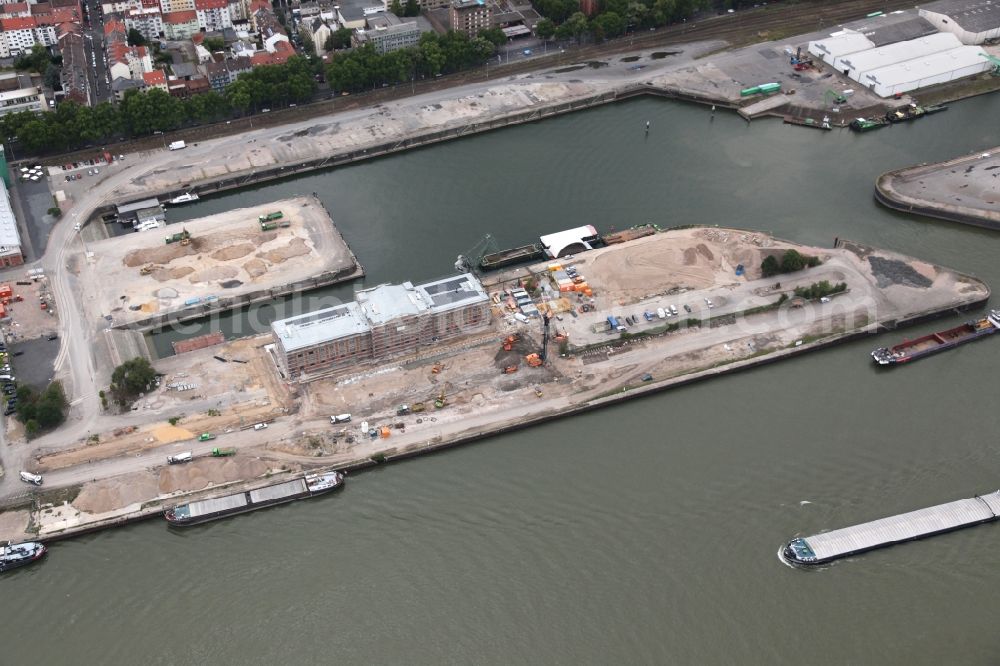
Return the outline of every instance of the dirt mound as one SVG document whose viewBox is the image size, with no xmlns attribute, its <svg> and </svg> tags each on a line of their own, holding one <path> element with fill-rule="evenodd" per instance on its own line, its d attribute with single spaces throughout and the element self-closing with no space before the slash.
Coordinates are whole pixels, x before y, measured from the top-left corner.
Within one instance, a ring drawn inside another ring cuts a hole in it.
<svg viewBox="0 0 1000 666">
<path fill-rule="evenodd" d="M 152 474 L 144 472 L 139 474 L 111 478 L 85 484 L 77 497 L 72 503 L 74 507 L 81 511 L 94 514 L 103 513 L 125 507 L 129 505 L 146 501 L 158 494 L 156 479 Z"/>
<path fill-rule="evenodd" d="M 190 284 L 196 284 L 200 282 L 205 282 L 229 279 L 235 277 L 239 272 L 236 267 L 228 266 L 219 266 L 195 273 L 189 277 Z"/>
<path fill-rule="evenodd" d="M 710 261 L 714 261 L 714 255 L 708 247 L 704 243 L 699 243 L 696 247 L 698 254 Z"/>
<path fill-rule="evenodd" d="M 196 460 L 188 464 L 168 466 L 161 468 L 158 483 L 159 493 L 171 493 L 181 491 L 193 491 L 203 489 L 210 485 L 216 485 L 255 478 L 263 475 L 268 469 L 268 463 L 255 459 L 243 459 L 236 458 L 207 458 Z"/>
<path fill-rule="evenodd" d="M 160 268 L 153 271 L 151 275 L 154 279 L 161 282 L 171 280 L 183 278 L 196 270 L 192 267 L 184 266 L 170 269 L 164 268 Z"/>
<path fill-rule="evenodd" d="M 684 260 L 684 265 L 689 266 L 694 266 L 697 262 L 697 258 L 698 254 L 696 248 L 685 248 L 683 252 Z"/>
<path fill-rule="evenodd" d="M 241 243 L 240 244 L 224 247 L 211 253 L 209 256 L 214 259 L 220 261 L 227 261 L 241 258 L 253 252 L 256 248 L 252 243 Z"/>
<path fill-rule="evenodd" d="M 298 238 L 293 238 L 284 247 L 278 247 L 255 255 L 259 258 L 264 259 L 272 263 L 281 263 L 288 259 L 309 254 L 310 250 L 304 239 Z"/>
<path fill-rule="evenodd" d="M 135 267 L 147 264 L 167 264 L 178 258 L 195 254 L 196 250 L 190 245 L 184 246 L 177 243 L 135 250 L 126 254 L 123 260 L 124 265 L 128 267 Z"/>
<path fill-rule="evenodd" d="M 267 272 L 267 266 L 265 262 L 258 258 L 254 258 L 243 264 L 243 268 L 252 279 L 260 276 Z"/>
</svg>

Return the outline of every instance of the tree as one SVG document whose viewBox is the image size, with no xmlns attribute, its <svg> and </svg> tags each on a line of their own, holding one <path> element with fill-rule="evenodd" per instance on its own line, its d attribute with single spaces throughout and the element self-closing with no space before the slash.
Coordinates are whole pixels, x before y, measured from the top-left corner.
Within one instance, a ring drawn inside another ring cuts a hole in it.
<svg viewBox="0 0 1000 666">
<path fill-rule="evenodd" d="M 770 277 L 781 273 L 781 267 L 778 261 L 774 255 L 768 255 L 763 261 L 761 265 L 761 269 L 763 277 Z"/>
<path fill-rule="evenodd" d="M 119 365 L 113 372 L 111 390 L 120 404 L 124 405 L 129 404 L 142 393 L 146 392 L 152 385 L 157 373 L 146 358 L 136 357 Z"/>
<path fill-rule="evenodd" d="M 403 15 L 403 8 L 400 0 L 392 0 L 389 11 L 393 14 L 398 17 Z"/>
<path fill-rule="evenodd" d="M 576 12 L 567 19 L 564 25 L 568 28 L 569 34 L 576 38 L 577 43 L 579 43 L 583 35 L 588 29 L 589 23 L 586 15 L 581 12 Z"/>
<path fill-rule="evenodd" d="M 351 44 L 352 31 L 347 28 L 340 28 L 331 35 L 332 44 L 330 50 L 339 50 L 349 47 Z"/>
<path fill-rule="evenodd" d="M 553 22 L 549 18 L 544 18 L 536 23 L 535 28 L 536 37 L 547 40 L 554 36 L 556 31 L 556 28 Z"/>
<path fill-rule="evenodd" d="M 505 45 L 508 41 L 507 37 L 500 28 L 492 28 L 479 31 L 478 36 L 479 37 L 487 40 L 497 47 Z"/>
<path fill-rule="evenodd" d="M 127 38 L 127 43 L 131 46 L 146 46 L 147 41 L 143 34 L 134 28 L 128 29 Z"/>
<path fill-rule="evenodd" d="M 16 70 L 32 71 L 44 74 L 48 66 L 53 60 L 49 52 L 46 47 L 39 44 L 33 44 L 31 51 L 16 58 L 13 64 Z"/>
<path fill-rule="evenodd" d="M 591 24 L 592 31 L 595 27 L 600 31 L 602 38 L 611 38 L 619 36 L 624 32 L 625 26 L 625 22 L 620 15 L 614 12 L 608 11 L 594 18 Z"/>
<path fill-rule="evenodd" d="M 221 37 L 206 37 L 202 43 L 203 47 L 210 52 L 219 52 L 225 50 L 225 40 Z"/>
<path fill-rule="evenodd" d="M 797 271 L 806 267 L 806 258 L 797 251 L 793 249 L 789 249 L 783 254 L 781 262 L 781 268 L 782 272 L 787 273 Z"/>
<path fill-rule="evenodd" d="M 405 5 L 404 12 L 405 16 L 410 17 L 414 17 L 420 15 L 420 8 L 417 0 L 407 0 Z"/>
<path fill-rule="evenodd" d="M 54 90 L 61 90 L 61 69 L 57 66 L 49 62 L 44 73 L 44 85 Z"/>
</svg>

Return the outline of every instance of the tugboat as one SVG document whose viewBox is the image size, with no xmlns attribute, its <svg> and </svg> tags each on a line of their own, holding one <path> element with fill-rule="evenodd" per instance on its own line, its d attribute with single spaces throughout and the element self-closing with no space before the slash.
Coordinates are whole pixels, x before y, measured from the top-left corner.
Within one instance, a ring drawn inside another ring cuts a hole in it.
<svg viewBox="0 0 1000 666">
<path fill-rule="evenodd" d="M 883 347 L 870 352 L 873 359 L 880 367 L 904 363 L 990 335 L 1000 330 L 1000 310 L 992 310 L 989 315 L 978 320 L 971 321 L 954 328 L 920 337 L 888 348 Z"/>
<path fill-rule="evenodd" d="M 30 564 L 42 558 L 47 551 L 45 545 L 39 542 L 26 542 L 15 544 L 8 543 L 0 543 L 0 573 L 16 568 Z"/>
<path fill-rule="evenodd" d="M 195 193 L 190 192 L 186 192 L 173 198 L 169 200 L 168 204 L 177 205 L 192 202 L 199 200 L 199 196 Z"/>
<path fill-rule="evenodd" d="M 850 129 L 859 132 L 865 132 L 885 127 L 889 125 L 889 121 L 884 118 L 857 118 L 852 121 L 849 124 Z"/>
</svg>

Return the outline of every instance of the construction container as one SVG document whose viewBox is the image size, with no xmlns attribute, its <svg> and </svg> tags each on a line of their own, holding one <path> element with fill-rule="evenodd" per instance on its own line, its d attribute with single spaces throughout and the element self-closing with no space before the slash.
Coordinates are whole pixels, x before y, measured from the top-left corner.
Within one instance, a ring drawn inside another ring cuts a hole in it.
<svg viewBox="0 0 1000 666">
<path fill-rule="evenodd" d="M 760 86 L 756 86 L 741 90 L 741 97 L 745 97 L 750 96 L 757 94 L 761 92 Z"/>
<path fill-rule="evenodd" d="M 551 272 L 559 271 L 562 270 L 562 266 L 559 264 L 550 264 L 547 269 Z"/>
<path fill-rule="evenodd" d="M 762 84 L 758 87 L 760 93 L 765 94 L 771 94 L 775 93 L 780 92 L 781 88 L 781 84 L 775 82 L 773 83 L 768 83 Z"/>
<path fill-rule="evenodd" d="M 0 299 L 8 300 L 12 298 L 13 294 L 12 289 L 9 284 L 0 285 Z"/>
</svg>

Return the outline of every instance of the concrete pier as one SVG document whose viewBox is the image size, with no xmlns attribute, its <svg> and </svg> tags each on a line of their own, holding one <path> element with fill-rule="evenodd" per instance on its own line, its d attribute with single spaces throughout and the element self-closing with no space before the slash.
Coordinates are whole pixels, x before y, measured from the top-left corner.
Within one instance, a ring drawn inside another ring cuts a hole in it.
<svg viewBox="0 0 1000 666">
<path fill-rule="evenodd" d="M 879 203 L 893 209 L 996 230 L 1000 230 L 1000 146 L 942 162 L 913 166 L 884 173 L 876 180 L 875 197 Z"/>
</svg>

